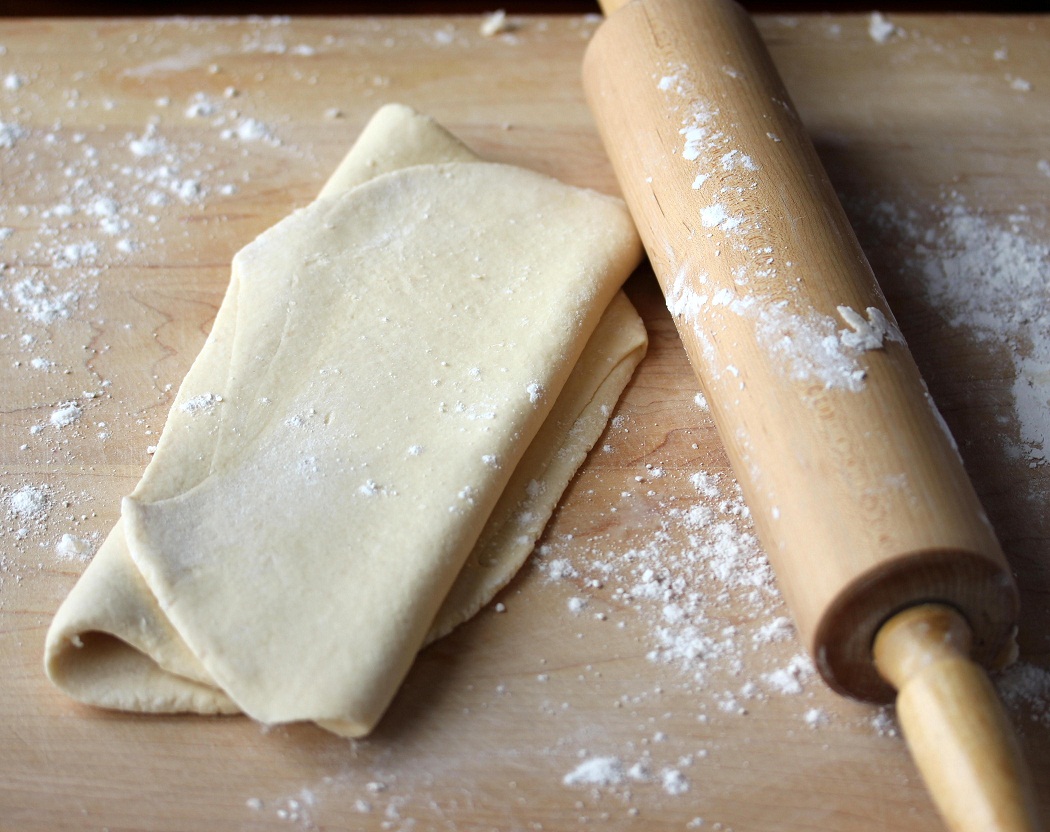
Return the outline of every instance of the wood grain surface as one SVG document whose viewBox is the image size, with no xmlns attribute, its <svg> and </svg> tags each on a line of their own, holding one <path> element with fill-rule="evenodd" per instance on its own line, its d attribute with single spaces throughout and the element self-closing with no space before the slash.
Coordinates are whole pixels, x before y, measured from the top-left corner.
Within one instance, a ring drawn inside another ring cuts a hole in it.
<svg viewBox="0 0 1050 832">
<path fill-rule="evenodd" d="M 245 718 L 143 717 L 81 708 L 50 687 L 40 668 L 45 627 L 86 562 L 74 549 L 98 544 L 148 461 L 176 387 L 200 348 L 223 293 L 233 252 L 315 194 L 372 111 L 385 101 L 402 101 L 438 118 L 481 154 L 611 193 L 617 190 L 578 83 L 582 53 L 598 19 L 530 17 L 496 38 L 481 37 L 478 18 L 8 21 L 0 31 L 0 229 L 0 343 L 4 419 L 0 427 L 0 830 L 445 829 L 449 830 L 702 829 L 783 832 L 941 828 L 888 713 L 835 696 L 807 669 L 756 544 L 720 444 L 652 274 L 643 268 L 627 285 L 650 330 L 651 349 L 602 440 L 567 493 L 537 553 L 495 605 L 424 653 L 374 736 L 352 743 L 305 725 L 264 730 Z M 892 17 L 897 28 L 883 44 L 870 37 L 868 17 L 761 18 L 758 22 L 960 450 L 1017 578 L 1022 598 L 1021 664 L 1000 680 L 1050 819 L 1050 481 L 1036 437 L 1049 391 L 1046 345 L 1050 238 L 1050 71 L 1045 54 L 1050 25 L 1045 18 Z"/>
</svg>

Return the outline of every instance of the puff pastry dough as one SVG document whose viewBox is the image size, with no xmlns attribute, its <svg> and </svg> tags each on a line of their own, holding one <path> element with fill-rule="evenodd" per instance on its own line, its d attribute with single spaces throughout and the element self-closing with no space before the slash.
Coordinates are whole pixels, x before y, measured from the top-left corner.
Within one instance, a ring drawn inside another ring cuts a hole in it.
<svg viewBox="0 0 1050 832">
<path fill-rule="evenodd" d="M 267 724 L 310 720 L 346 736 L 365 735 L 381 717 L 422 645 L 447 632 L 485 605 L 521 566 L 646 349 L 646 331 L 619 287 L 641 257 L 640 245 L 622 202 L 513 167 L 482 162 L 434 122 L 396 104 L 379 111 L 317 199 L 253 241 L 234 258 L 231 281 L 210 335 L 179 391 L 152 461 L 135 491 L 123 501 L 120 520 L 58 612 L 47 635 L 45 665 L 50 678 L 73 697 L 99 706 L 149 712 L 245 713 Z"/>
</svg>

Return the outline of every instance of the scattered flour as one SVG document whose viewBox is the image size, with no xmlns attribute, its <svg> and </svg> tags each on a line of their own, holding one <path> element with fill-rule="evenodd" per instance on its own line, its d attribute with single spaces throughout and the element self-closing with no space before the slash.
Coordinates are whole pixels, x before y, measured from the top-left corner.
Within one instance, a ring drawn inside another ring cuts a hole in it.
<svg viewBox="0 0 1050 832">
<path fill-rule="evenodd" d="M 662 526 L 645 540 L 625 550 L 605 550 L 598 541 L 592 543 L 586 562 L 549 557 L 551 545 L 540 547 L 537 564 L 549 579 L 589 583 L 611 588 L 611 603 L 633 608 L 647 625 L 648 658 L 655 663 L 671 665 L 683 673 L 693 686 L 705 687 L 712 674 L 720 674 L 741 666 L 745 649 L 775 640 L 772 632 L 783 631 L 779 638 L 790 639 L 794 633 L 780 612 L 780 597 L 774 585 L 772 572 L 751 527 L 750 515 L 737 484 L 725 475 L 699 471 L 688 479 L 696 494 L 683 505 L 676 501 L 661 508 Z M 744 628 L 720 618 L 719 609 L 730 602 L 743 606 L 752 622 Z M 771 612 L 775 625 L 764 620 Z M 773 630 L 759 630 L 768 624 Z"/>
<path fill-rule="evenodd" d="M 60 428 L 68 426 L 72 424 L 80 418 L 83 413 L 82 408 L 75 402 L 67 402 L 52 412 L 49 420 L 51 425 Z"/>
<path fill-rule="evenodd" d="M 55 547 L 55 552 L 58 557 L 64 560 L 89 560 L 94 552 L 94 546 L 89 540 L 66 533 L 61 536 Z"/>
<path fill-rule="evenodd" d="M 737 149 L 733 149 L 724 154 L 719 161 L 721 168 L 726 171 L 734 170 L 739 167 L 749 171 L 758 171 L 759 169 L 752 157 L 746 154 L 742 153 Z"/>
<path fill-rule="evenodd" d="M 786 616 L 779 616 L 758 628 L 751 638 L 755 644 L 767 644 L 790 640 L 795 635 L 795 629 L 791 620 Z"/>
<path fill-rule="evenodd" d="M 59 290 L 41 280 L 36 280 L 27 277 L 14 283 L 9 292 L 10 300 L 6 291 L 3 296 L 5 307 L 21 313 L 29 320 L 38 324 L 49 325 L 60 319 L 70 318 L 80 297 L 79 293 L 72 289 L 64 291 Z"/>
<path fill-rule="evenodd" d="M 880 311 L 867 312 L 869 320 L 847 309 L 847 323 L 855 328 L 839 336 L 837 319 L 810 308 L 806 300 L 798 303 L 782 290 L 785 285 L 793 289 L 797 283 L 773 280 L 794 265 L 790 258 L 777 256 L 785 244 L 763 229 L 763 209 L 755 210 L 753 191 L 762 184 L 760 167 L 745 144 L 752 139 L 739 135 L 739 128 L 695 88 L 685 67 L 669 65 L 657 81 L 671 113 L 682 113 L 680 132 L 685 139 L 679 155 L 693 178 L 692 188 L 705 194 L 702 206 L 697 208 L 698 228 L 713 249 L 709 262 L 711 278 L 688 262 L 679 262 L 671 251 L 667 260 L 675 275 L 666 293 L 667 305 L 679 326 L 692 328 L 710 373 L 740 375 L 738 369 L 722 361 L 715 343 L 727 313 L 747 320 L 755 333 L 757 346 L 769 354 L 787 377 L 797 381 L 817 380 L 826 387 L 858 392 L 864 389 L 865 370 L 857 358 L 865 349 L 878 349 L 886 338 L 898 339 L 900 335 Z M 726 66 L 722 70 L 733 79 L 740 73 Z M 781 141 L 774 133 L 767 134 L 775 142 Z M 725 251 L 733 256 L 717 259 Z"/>
<path fill-rule="evenodd" d="M 1026 712 L 1029 720 L 1044 727 L 1050 728 L 1050 669 L 1036 666 L 1026 662 L 1016 662 L 999 674 L 995 680 L 998 691 L 1004 702 L 1012 709 Z"/>
<path fill-rule="evenodd" d="M 193 397 L 183 402 L 180 409 L 185 412 L 195 415 L 208 412 L 212 410 L 223 401 L 222 396 L 208 392 Z"/>
<path fill-rule="evenodd" d="M 512 31 L 514 27 L 508 19 L 505 10 L 500 9 L 484 17 L 479 27 L 480 34 L 485 37 L 493 37 L 496 35 Z"/>
<path fill-rule="evenodd" d="M 887 707 L 879 710 L 874 714 L 870 721 L 871 727 L 877 735 L 885 737 L 895 737 L 899 736 L 899 729 L 895 720 L 892 709 Z"/>
<path fill-rule="evenodd" d="M 618 757 L 608 756 L 604 757 L 593 757 L 583 761 L 572 771 L 565 775 L 562 782 L 567 786 L 588 785 L 602 787 L 614 786 L 624 781 L 625 775 L 623 763 Z"/>
<path fill-rule="evenodd" d="M 204 94 L 199 92 L 194 94 L 190 103 L 185 112 L 186 118 L 203 118 L 213 116 L 220 112 L 220 105 Z"/>
<path fill-rule="evenodd" d="M 871 13 L 869 20 L 868 31 L 869 35 L 873 41 L 879 44 L 884 44 L 896 35 L 901 34 L 901 30 L 894 24 L 888 20 L 879 12 L 876 11 Z"/>
<path fill-rule="evenodd" d="M 382 493 L 382 489 L 373 479 L 369 479 L 357 489 L 359 493 L 365 496 L 376 496 Z"/>
<path fill-rule="evenodd" d="M 708 301 L 708 295 L 698 291 L 694 287 L 694 283 L 702 285 L 707 281 L 707 274 L 697 272 L 695 276 L 691 275 L 691 266 L 687 263 L 681 266 L 666 294 L 666 301 L 669 312 L 675 317 L 683 319 L 688 325 L 695 325 L 699 320 L 704 307 Z"/>
<path fill-rule="evenodd" d="M 661 784 L 664 791 L 669 795 L 676 796 L 684 794 L 690 790 L 690 786 L 689 782 L 683 774 L 677 769 L 668 769 L 661 773 Z"/>
<path fill-rule="evenodd" d="M 772 691 L 781 695 L 797 695 L 803 692 L 804 684 L 815 675 L 815 670 L 809 657 L 804 654 L 800 654 L 790 660 L 786 667 L 778 669 L 762 675 L 762 680 Z"/>
<path fill-rule="evenodd" d="M 554 580 L 575 577 L 579 574 L 567 559 L 556 559 L 549 562 L 546 566 L 546 570 L 549 577 Z"/>
<path fill-rule="evenodd" d="M 864 212 L 875 233 L 888 232 L 909 246 L 907 269 L 921 275 L 922 293 L 949 323 L 987 347 L 1002 346 L 1009 351 L 1014 370 L 1013 405 L 1019 428 L 1020 447 L 1015 450 L 1037 464 L 1045 462 L 1050 451 L 1050 284 L 1047 280 L 1050 247 L 1028 234 L 1028 214 L 1021 209 L 1003 223 L 971 208 L 959 197 L 949 197 L 944 204 L 932 206 L 933 222 L 925 220 L 917 213 L 886 201 Z"/>
<path fill-rule="evenodd" d="M 56 256 L 54 265 L 59 268 L 79 265 L 86 260 L 92 260 L 97 257 L 99 249 L 96 243 L 90 242 L 68 244 L 61 247 Z"/>
<path fill-rule="evenodd" d="M 7 123 L 0 121 L 0 149 L 9 149 L 14 147 L 17 142 L 25 136 L 26 131 L 21 127 L 14 123 Z"/>
<path fill-rule="evenodd" d="M 681 128 L 680 133 L 684 138 L 684 142 L 681 154 L 681 158 L 686 161 L 693 162 L 699 160 L 705 152 L 722 146 L 724 142 L 724 134 L 715 128 L 712 123 L 718 114 L 718 110 L 703 102 L 697 102 L 697 107 Z M 679 87 L 664 86 L 660 89 L 675 89 L 680 92 Z"/>
<path fill-rule="evenodd" d="M 166 142 L 158 137 L 156 125 L 150 124 L 142 135 L 137 137 L 129 136 L 127 142 L 128 148 L 135 157 L 146 157 L 159 155 L 169 150 Z"/>
<path fill-rule="evenodd" d="M 50 507 L 50 500 L 47 487 L 26 485 L 15 492 L 8 498 L 8 511 L 21 521 L 41 521 L 46 518 Z"/>
<path fill-rule="evenodd" d="M 272 145 L 279 145 L 280 143 L 269 126 L 256 118 L 244 118 L 235 127 L 222 130 L 219 136 L 226 140 L 238 140 L 244 142 L 250 142 L 263 141 Z"/>
</svg>

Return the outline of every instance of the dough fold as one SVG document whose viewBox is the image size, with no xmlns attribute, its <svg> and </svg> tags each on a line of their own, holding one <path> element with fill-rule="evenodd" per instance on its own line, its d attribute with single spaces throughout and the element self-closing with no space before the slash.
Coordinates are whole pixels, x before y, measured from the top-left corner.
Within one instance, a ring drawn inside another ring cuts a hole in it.
<svg viewBox="0 0 1050 832">
<path fill-rule="evenodd" d="M 120 519 L 56 615 L 46 638 L 45 668 L 52 681 L 74 698 L 98 706 L 148 712 L 245 713 L 267 724 L 309 720 L 346 736 L 363 736 L 378 722 L 422 645 L 447 633 L 491 600 L 523 563 L 646 350 L 645 328 L 619 287 L 641 257 L 640 245 L 622 202 L 517 168 L 483 162 L 434 122 L 397 104 L 379 110 L 317 198 L 248 245 L 234 257 L 231 280 L 211 333 L 178 392 L 156 452 L 137 487 L 122 503 Z"/>
</svg>

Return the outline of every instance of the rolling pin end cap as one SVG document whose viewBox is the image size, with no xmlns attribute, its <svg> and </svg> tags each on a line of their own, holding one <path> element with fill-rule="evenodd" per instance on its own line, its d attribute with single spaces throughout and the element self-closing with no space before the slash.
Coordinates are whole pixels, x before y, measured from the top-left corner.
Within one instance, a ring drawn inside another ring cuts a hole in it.
<svg viewBox="0 0 1050 832">
<path fill-rule="evenodd" d="M 823 678 L 837 692 L 866 701 L 885 704 L 894 701 L 895 690 L 872 660 L 873 645 L 887 623 L 900 613 L 928 601 L 943 604 L 961 612 L 972 642 L 968 652 L 979 665 L 993 668 L 1015 628 L 1018 610 L 1017 593 L 1008 571 L 993 559 L 978 552 L 945 549 L 918 551 L 902 555 L 861 576 L 839 593 L 834 602 L 824 612 L 810 644 L 817 668 Z"/>
</svg>

